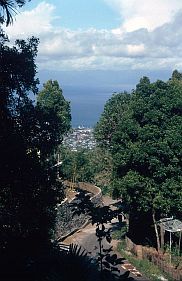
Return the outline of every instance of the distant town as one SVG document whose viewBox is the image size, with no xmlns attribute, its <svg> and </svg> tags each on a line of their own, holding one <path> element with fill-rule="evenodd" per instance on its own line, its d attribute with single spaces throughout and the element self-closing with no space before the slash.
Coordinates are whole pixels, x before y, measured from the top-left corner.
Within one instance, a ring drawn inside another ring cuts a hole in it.
<svg viewBox="0 0 182 281">
<path fill-rule="evenodd" d="M 64 138 L 63 143 L 65 145 L 71 149 L 72 151 L 76 151 L 79 149 L 92 149 L 94 148 L 96 144 L 93 133 L 93 128 L 87 128 L 80 126 L 77 128 L 73 128 L 71 132 Z"/>
</svg>

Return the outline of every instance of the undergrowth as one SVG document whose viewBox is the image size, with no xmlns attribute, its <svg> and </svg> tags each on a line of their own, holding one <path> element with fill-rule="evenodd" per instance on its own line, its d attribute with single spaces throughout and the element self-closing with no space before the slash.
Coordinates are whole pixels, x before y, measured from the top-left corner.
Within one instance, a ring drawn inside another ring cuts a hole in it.
<svg viewBox="0 0 182 281">
<path fill-rule="evenodd" d="M 118 250 L 122 256 L 123 257 L 129 261 L 132 265 L 136 267 L 138 271 L 147 278 L 152 281 L 166 280 L 170 281 L 174 280 L 172 279 L 161 271 L 158 267 L 146 259 L 140 260 L 129 252 L 126 251 L 125 248 L 126 247 L 125 242 L 123 239 L 118 245 Z M 166 279 L 161 279 L 161 277 L 165 278 Z"/>
<path fill-rule="evenodd" d="M 135 267 L 136 267 L 139 272 L 148 279 L 152 281 L 157 281 L 166 280 L 170 281 L 174 280 L 172 279 L 167 275 L 162 272 L 158 267 L 146 259 L 140 260 L 130 252 L 126 251 L 126 245 L 125 240 L 126 228 L 125 226 L 118 229 L 116 229 L 112 234 L 112 238 L 120 241 L 117 248 L 118 252 L 126 259 Z"/>
</svg>

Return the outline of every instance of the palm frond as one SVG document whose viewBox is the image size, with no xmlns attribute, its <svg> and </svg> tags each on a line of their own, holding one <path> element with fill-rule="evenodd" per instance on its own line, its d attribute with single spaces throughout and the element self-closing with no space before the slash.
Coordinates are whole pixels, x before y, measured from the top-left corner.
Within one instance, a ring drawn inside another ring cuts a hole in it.
<svg viewBox="0 0 182 281">
<path fill-rule="evenodd" d="M 7 26 L 13 23 L 13 15 L 17 14 L 16 3 L 13 2 L 15 1 L 9 0 L 0 0 L 0 7 L 1 5 L 0 13 L 0 17 L 4 23 L 5 22 L 6 22 L 6 26 Z M 20 4 L 21 3 L 17 4 L 20 5 Z"/>
<path fill-rule="evenodd" d="M 82 248 L 82 247 L 76 244 L 70 244 L 69 250 L 69 254 L 73 256 L 84 257 L 88 256 L 87 255 L 87 252 L 83 249 Z"/>
</svg>

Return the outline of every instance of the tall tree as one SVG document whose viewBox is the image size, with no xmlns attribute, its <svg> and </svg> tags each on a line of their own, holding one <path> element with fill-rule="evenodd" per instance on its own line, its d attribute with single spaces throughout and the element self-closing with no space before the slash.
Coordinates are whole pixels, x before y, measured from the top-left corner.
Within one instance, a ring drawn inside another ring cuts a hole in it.
<svg viewBox="0 0 182 281">
<path fill-rule="evenodd" d="M 43 276 L 43 270 L 36 268 L 36 262 L 44 250 L 49 248 L 54 228 L 54 222 L 56 214 L 56 205 L 63 197 L 63 190 L 62 186 L 56 179 L 56 174 L 50 162 L 41 161 L 38 152 L 42 144 L 42 137 L 46 134 L 44 126 L 41 129 L 40 114 L 32 101 L 29 97 L 30 92 L 35 94 L 38 92 L 36 74 L 36 66 L 35 61 L 37 53 L 38 39 L 33 37 L 28 40 L 17 40 L 14 46 L 6 44 L 8 40 L 0 26 L 0 93 L 1 97 L 0 108 L 0 214 L 0 257 L 1 263 L 0 280 L 42 280 L 37 271 Z M 0 23 L 4 23 L 8 24 L 12 23 L 14 12 L 17 6 L 21 6 L 27 1 L 21 0 L 12 1 L 4 0 L 0 2 Z M 50 128 L 46 128 L 48 135 Z"/>
<path fill-rule="evenodd" d="M 90 154 L 89 150 L 84 149 L 80 149 L 77 151 L 71 151 L 70 148 L 65 147 L 62 150 L 61 160 L 62 159 L 61 171 L 63 178 L 68 180 L 72 183 L 85 181 L 86 182 L 93 182 L 94 174 L 93 167 L 91 166 L 90 159 Z"/>
<path fill-rule="evenodd" d="M 181 189 L 182 187 L 182 164 L 181 160 L 182 142 L 182 96 L 181 79 L 176 79 L 174 74 L 173 78 L 166 82 L 158 80 L 154 83 L 150 83 L 150 80 L 146 77 L 140 80 L 140 83 L 136 86 L 136 90 L 131 94 L 131 98 L 124 110 L 122 114 L 118 115 L 118 124 L 111 138 L 109 146 L 113 156 L 113 181 L 114 187 L 118 194 L 121 194 L 130 214 L 130 233 L 132 237 L 141 241 L 147 234 L 143 232 L 143 236 L 140 228 L 144 218 L 149 218 L 148 221 L 156 227 L 156 220 L 167 215 L 172 215 L 181 217 L 182 211 L 181 205 L 182 195 Z M 159 248 L 159 239 L 156 240 Z M 146 220 L 145 226 L 148 224 Z M 114 110 L 114 107 L 109 111 Z"/>
<path fill-rule="evenodd" d="M 128 104 L 130 100 L 130 95 L 125 92 L 124 93 L 118 94 L 114 94 L 107 102 L 104 108 L 104 111 L 101 116 L 99 121 L 96 125 L 94 132 L 95 138 L 96 136 L 97 141 L 101 147 L 105 147 L 110 148 L 110 144 L 114 133 L 117 129 L 118 123 L 119 123 L 123 113 L 124 113 L 128 106 Z"/>
<path fill-rule="evenodd" d="M 90 169 L 92 172 L 92 182 L 98 186 L 102 188 L 102 192 L 112 193 L 112 180 L 111 182 L 112 176 L 112 156 L 110 152 L 104 148 L 101 148 L 96 146 L 96 147 L 89 151 L 87 156 L 89 160 L 89 163 Z"/>
<path fill-rule="evenodd" d="M 62 142 L 63 136 L 70 128 L 71 117 L 70 110 L 70 102 L 66 101 L 62 93 L 62 89 L 59 86 L 58 82 L 50 80 L 43 85 L 43 89 L 38 93 L 37 100 L 37 104 L 36 108 L 39 121 L 39 125 L 41 129 L 41 134 L 40 151 L 42 156 L 46 157 L 52 153 L 58 146 Z"/>
<path fill-rule="evenodd" d="M 21 40 L 17 40 L 15 46 L 10 47 L 6 45 L 6 40 L 1 40 L 0 53 L 0 92 L 1 96 L 0 113 L 0 156 L 1 154 L 0 166 L 0 260 L 4 262 L 1 265 L 3 269 L 0 273 L 4 272 L 8 273 L 7 267 L 13 276 L 12 280 L 16 280 L 16 275 L 26 269 L 28 263 L 32 260 L 50 243 L 56 214 L 56 205 L 63 197 L 63 192 L 62 185 L 56 179 L 56 174 L 50 162 L 44 161 L 40 161 L 38 151 L 42 145 L 42 140 L 45 134 L 51 135 L 51 127 L 44 127 L 40 121 L 40 116 L 44 116 L 44 108 L 37 109 L 29 97 L 29 92 L 38 93 L 37 85 L 38 81 L 35 77 L 36 73 L 36 67 L 35 60 L 37 52 L 38 39 L 32 38 L 27 41 Z M 5 280 L 5 277 L 0 275 L 0 279 Z M 65 131 L 65 125 L 61 123 L 64 128 L 61 132 Z M 48 109 L 46 114 L 49 116 Z"/>
</svg>

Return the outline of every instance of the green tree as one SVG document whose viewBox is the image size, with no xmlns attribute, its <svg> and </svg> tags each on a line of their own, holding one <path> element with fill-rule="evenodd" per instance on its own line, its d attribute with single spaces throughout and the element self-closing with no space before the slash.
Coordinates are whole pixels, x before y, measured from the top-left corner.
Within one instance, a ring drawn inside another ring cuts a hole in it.
<svg viewBox="0 0 182 281">
<path fill-rule="evenodd" d="M 13 242 L 20 246 L 18 242 L 27 240 L 29 238 L 37 236 L 37 241 L 47 235 L 52 216 L 53 206 L 55 199 L 48 198 L 49 182 L 47 172 L 40 166 L 38 155 L 31 150 L 32 144 L 36 132 L 34 121 L 36 117 L 34 107 L 28 96 L 29 91 L 37 92 L 36 85 L 38 81 L 34 78 L 36 71 L 35 60 L 38 40 L 33 38 L 27 42 L 23 41 L 17 41 L 17 45 L 10 47 L 3 45 L 1 47 L 1 68 L 0 72 L 1 84 L 1 98 L 0 135 L 0 153 L 1 157 L 0 166 L 1 171 L 0 182 L 1 191 L 0 194 L 0 202 L 1 210 L 0 221 L 2 240 L 1 249 L 11 249 Z M 45 213 L 45 219 L 47 223 L 43 222 L 43 213 Z M 49 214 L 45 209 L 50 207 Z"/>
<path fill-rule="evenodd" d="M 92 225 L 95 225 L 95 234 L 97 238 L 98 243 L 98 247 L 96 247 L 97 251 L 97 257 L 96 259 L 99 267 L 100 273 L 100 280 L 105 281 L 114 280 L 112 281 L 121 280 L 133 280 L 133 278 L 129 276 L 131 272 L 127 271 L 121 276 L 118 266 L 123 263 L 123 258 L 118 258 L 116 254 L 112 252 L 112 247 L 107 247 L 109 246 L 104 247 L 107 242 L 107 244 L 111 243 L 112 239 L 111 233 L 112 231 L 111 227 L 108 227 L 107 223 L 111 223 L 112 219 L 117 217 L 120 211 L 117 207 L 114 211 L 110 206 L 99 206 L 98 204 L 94 204 L 90 199 L 90 195 L 86 194 L 86 193 L 82 191 L 75 196 L 77 197 L 76 202 L 72 201 L 73 213 L 74 215 L 87 214 L 90 218 Z"/>
<path fill-rule="evenodd" d="M 56 213 L 56 203 L 63 199 L 63 187 L 56 179 L 56 174 L 50 162 L 40 160 L 38 153 L 43 144 L 42 138 L 46 135 L 51 135 L 50 126 L 45 127 L 42 119 L 48 116 L 49 109 L 46 108 L 46 115 L 44 108 L 38 109 L 29 98 L 30 92 L 36 94 L 38 93 L 36 74 L 36 66 L 35 61 L 37 53 L 38 39 L 34 38 L 27 40 L 17 40 L 14 46 L 10 47 L 7 43 L 8 40 L 1 28 L 0 41 L 0 92 L 1 96 L 0 111 L 0 167 L 1 171 L 0 176 L 0 257 L 1 263 L 0 280 L 42 280 L 49 277 L 52 281 L 52 273 L 55 278 L 55 267 L 52 269 L 53 260 L 57 259 L 57 264 L 62 262 L 60 255 L 60 251 L 55 255 L 51 243 L 52 235 Z M 0 1 L 0 21 L 10 25 L 13 19 L 13 12 L 15 2 L 23 5 L 25 1 L 20 1 Z M 56 271 L 56 276 L 64 276 L 65 272 L 59 267 Z M 56 147 L 55 141 L 50 148 L 50 150 Z M 61 132 L 65 131 L 65 125 L 62 124 L 63 127 Z M 47 270 L 45 273 L 45 266 Z"/>
<path fill-rule="evenodd" d="M 84 149 L 80 149 L 77 151 L 71 151 L 69 148 L 65 147 L 62 151 L 61 156 L 62 160 L 61 171 L 63 178 L 68 180 L 73 183 L 85 181 L 86 182 L 93 182 L 93 177 L 94 179 L 93 172 L 94 172 L 91 166 L 90 159 L 89 157 L 90 153 L 88 150 Z"/>
<path fill-rule="evenodd" d="M 96 147 L 90 150 L 88 149 L 80 149 L 77 151 L 72 151 L 66 147 L 61 147 L 61 161 L 62 159 L 61 171 L 63 178 L 73 182 L 85 181 L 86 182 L 92 183 L 102 188 L 102 191 L 109 192 L 111 191 L 111 184 L 112 162 L 112 158 L 109 152 L 106 150 Z"/>
<path fill-rule="evenodd" d="M 41 133 L 41 140 L 39 149 L 41 154 L 44 158 L 53 153 L 56 148 L 60 145 L 63 139 L 63 135 L 69 131 L 70 127 L 71 118 L 70 109 L 70 102 L 66 101 L 64 97 L 57 81 L 48 80 L 43 86 L 43 89 L 38 93 L 37 100 L 37 104 L 36 108 L 39 122 L 39 126 L 41 130 L 40 135 Z"/>
<path fill-rule="evenodd" d="M 136 87 L 136 89 L 131 95 L 130 100 L 124 110 L 117 116 L 118 123 L 111 138 L 109 148 L 111 150 L 113 158 L 113 184 L 115 189 L 115 193 L 121 194 L 130 214 L 130 236 L 141 241 L 147 235 L 144 230 L 142 235 L 140 227 L 143 224 L 147 225 L 147 221 L 154 226 L 157 239 L 157 246 L 160 247 L 156 224 L 156 220 L 168 215 L 172 215 L 181 217 L 181 206 L 182 194 L 181 190 L 182 184 L 181 154 L 182 148 L 182 94 L 181 81 L 178 79 L 172 79 L 166 82 L 159 80 L 152 84 L 148 78 L 144 77 Z M 111 106 L 109 110 L 114 112 L 115 108 Z"/>
<path fill-rule="evenodd" d="M 37 92 L 37 86 L 39 80 L 35 79 L 36 71 L 35 58 L 36 58 L 38 42 L 39 42 L 37 38 L 32 37 L 27 42 L 23 40 L 16 40 L 14 48 L 7 46 L 6 41 L 8 40 L 4 39 L 0 42 L 0 60 L 1 66 L 0 73 L 1 107 L 1 118 L 4 111 L 8 114 L 17 114 L 21 105 L 27 101 L 27 92 L 30 91 L 36 94 Z"/>
<path fill-rule="evenodd" d="M 110 148 L 110 144 L 114 133 L 117 128 L 119 122 L 122 117 L 122 115 L 126 110 L 128 106 L 128 104 L 130 100 L 130 95 L 125 92 L 124 93 L 118 94 L 114 94 L 107 102 L 104 108 L 104 111 L 101 116 L 99 122 L 95 125 L 94 135 L 97 140 L 98 144 L 102 147 L 107 147 L 108 149 Z"/>
<path fill-rule="evenodd" d="M 112 158 L 111 153 L 107 149 L 98 147 L 96 145 L 96 147 L 89 151 L 88 154 L 89 163 L 90 169 L 92 172 L 92 181 L 93 183 L 101 188 L 103 193 L 112 193 L 112 180 L 111 182 L 112 176 L 112 168 L 113 170 Z"/>
<path fill-rule="evenodd" d="M 56 205 L 63 197 L 63 191 L 62 184 L 56 181 L 56 172 L 51 163 L 41 159 L 37 153 L 42 145 L 42 140 L 45 134 L 51 135 L 50 127 L 44 127 L 40 121 L 40 117 L 44 116 L 44 108 L 38 110 L 28 96 L 30 92 L 37 93 L 37 87 L 38 81 L 35 77 L 36 73 L 36 67 L 35 60 L 37 52 L 38 39 L 32 38 L 27 41 L 21 40 L 17 40 L 15 45 L 11 47 L 6 45 L 6 41 L 3 37 L 0 48 L 0 91 L 1 95 L 0 114 L 0 156 L 1 154 L 0 167 L 1 171 L 0 176 L 0 254 L 1 266 L 0 279 L 5 280 L 18 280 L 22 279 L 27 280 L 23 275 L 27 269 L 28 264 L 34 262 L 44 249 L 50 244 L 54 228 L 54 224 L 56 213 Z M 8 273 L 11 275 L 11 279 L 6 278 Z"/>
</svg>

